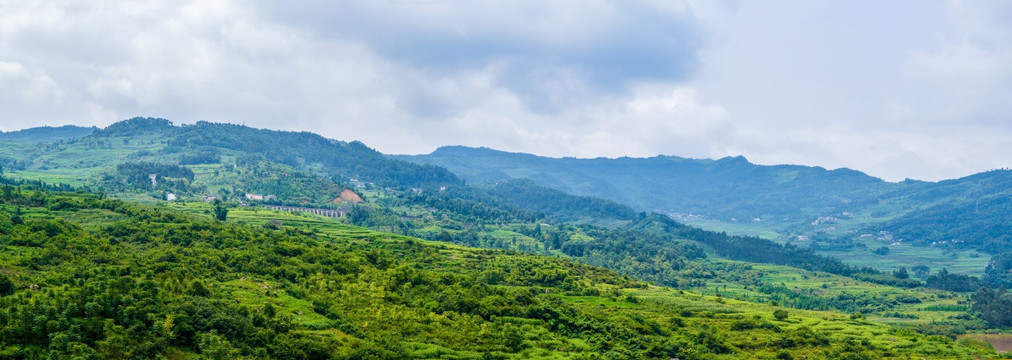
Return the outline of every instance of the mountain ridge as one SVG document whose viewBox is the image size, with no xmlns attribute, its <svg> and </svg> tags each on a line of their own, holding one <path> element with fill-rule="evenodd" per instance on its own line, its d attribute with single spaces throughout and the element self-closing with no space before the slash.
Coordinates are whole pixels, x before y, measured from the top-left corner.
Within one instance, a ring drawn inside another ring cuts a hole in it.
<svg viewBox="0 0 1012 360">
<path fill-rule="evenodd" d="M 14 131 L 4 132 L 0 131 L 0 140 L 5 140 L 32 144 L 70 140 L 88 136 L 99 130 L 97 127 L 83 127 L 71 125 L 65 125 L 57 127 L 47 126 L 28 128 Z"/>
<path fill-rule="evenodd" d="M 521 177 L 575 195 L 601 197 L 631 206 L 639 211 L 655 211 L 688 220 L 707 220 L 712 231 L 727 226 L 777 232 L 781 240 L 814 238 L 823 242 L 822 249 L 858 246 L 883 246 L 861 239 L 858 235 L 886 232 L 897 241 L 955 250 L 974 249 L 992 254 L 1012 250 L 1012 240 L 1002 233 L 1012 226 L 1012 221 L 999 215 L 1012 209 L 1003 200 L 1012 195 L 1012 170 L 995 170 L 934 182 L 911 180 L 889 182 L 849 168 L 832 169 L 799 165 L 757 165 L 740 156 L 717 159 L 692 159 L 666 155 L 644 158 L 555 158 L 483 148 L 452 146 L 440 148 L 427 155 L 396 156 L 408 161 L 445 167 L 470 182 L 492 182 Z"/>
<path fill-rule="evenodd" d="M 307 132 L 288 132 L 206 122 L 177 126 L 162 118 L 134 118 L 112 125 L 98 134 L 76 140 L 40 146 L 10 149 L 21 167 L 10 168 L 14 184 L 43 186 L 55 179 L 79 179 L 78 185 L 109 193 L 111 197 L 155 204 L 159 208 L 181 209 L 191 213 L 269 229 L 304 229 L 302 215 L 272 212 L 277 208 L 335 217 L 322 221 L 362 226 L 392 234 L 461 245 L 549 256 L 607 268 L 638 280 L 684 290 L 808 310 L 833 310 L 879 317 L 876 322 L 897 324 L 893 318 L 912 319 L 907 325 L 942 335 L 987 328 L 983 321 L 961 312 L 957 320 L 918 304 L 926 303 L 950 306 L 967 294 L 937 296 L 930 287 L 968 293 L 974 285 L 952 286 L 983 270 L 987 255 L 958 259 L 940 251 L 906 262 L 847 262 L 815 252 L 825 248 L 853 253 L 886 252 L 873 245 L 858 247 L 816 236 L 791 243 L 778 243 L 757 237 L 703 230 L 659 214 L 650 214 L 612 200 L 576 195 L 543 184 L 547 178 L 565 186 L 620 193 L 622 184 L 604 184 L 601 180 L 637 178 L 643 162 L 666 176 L 641 190 L 661 198 L 666 184 L 681 177 L 683 185 L 707 185 L 713 188 L 696 196 L 715 205 L 764 207 L 775 201 L 806 201 L 793 195 L 795 182 L 804 181 L 810 189 L 859 188 L 863 182 L 880 186 L 884 182 L 855 172 L 793 166 L 761 167 L 740 156 L 702 161 L 674 157 L 595 159 L 614 168 L 579 159 L 546 159 L 524 153 L 516 156 L 541 167 L 532 169 L 500 167 L 503 180 L 473 184 L 437 165 L 412 164 L 374 150 L 360 142 L 337 141 Z M 919 186 L 923 193 L 904 193 L 921 197 L 946 196 L 934 200 L 942 206 L 948 197 L 1002 188 L 1003 172 L 979 176 L 974 183 L 954 182 L 963 187 L 952 192 L 950 183 L 940 185 L 943 191 Z M 884 211 L 886 220 L 900 219 L 895 198 L 884 195 L 873 203 Z M 332 204 L 335 196 L 348 188 L 361 193 L 366 204 Z M 826 227 L 844 226 L 845 217 L 819 219 L 811 230 L 834 236 Z M 960 266 L 929 276 L 928 270 L 919 269 L 912 278 L 904 268 L 927 261 L 931 267 Z M 856 204 L 850 193 L 837 191 L 830 204 Z M 481 161 L 466 148 L 448 148 L 464 158 Z M 860 283 L 861 294 L 848 287 L 830 289 L 832 284 Z M 750 203 L 734 197 L 750 193 L 764 196 Z M 74 204 L 53 203 L 53 209 L 73 208 Z M 756 191 L 772 183 L 776 193 Z M 546 169 L 564 173 L 554 179 Z M 317 230 L 308 229 L 305 234 L 316 237 Z M 484 149 L 488 156 L 499 152 Z"/>
<path fill-rule="evenodd" d="M 750 186 L 755 190 L 763 181 L 779 185 L 800 179 L 811 178 L 835 182 L 831 197 L 850 198 L 869 191 L 882 193 L 900 185 L 889 183 L 855 170 L 845 168 L 829 170 L 819 167 L 809 167 L 798 165 L 755 165 L 742 156 L 727 157 L 719 159 L 692 159 L 668 155 L 645 158 L 548 158 L 529 154 L 503 152 L 487 148 L 443 147 L 427 155 L 397 156 L 401 159 L 445 167 L 467 180 L 479 182 L 500 180 L 517 177 L 527 177 L 549 186 L 578 195 L 603 197 L 618 201 L 642 210 L 650 210 L 674 213 L 702 213 L 727 220 L 734 218 L 744 219 L 796 216 L 787 207 L 771 214 L 763 214 L 762 206 L 755 206 L 749 211 L 707 210 L 712 199 L 727 195 L 728 189 Z M 817 185 L 810 181 L 804 184 L 809 187 L 804 193 L 786 194 L 783 187 L 768 189 L 772 196 L 798 195 L 815 201 Z M 657 200 L 658 196 L 684 198 L 688 200 L 683 206 L 671 207 Z M 830 214 L 847 210 L 838 204 L 823 204 Z M 676 182 L 686 190 L 667 188 L 668 182 Z"/>
</svg>

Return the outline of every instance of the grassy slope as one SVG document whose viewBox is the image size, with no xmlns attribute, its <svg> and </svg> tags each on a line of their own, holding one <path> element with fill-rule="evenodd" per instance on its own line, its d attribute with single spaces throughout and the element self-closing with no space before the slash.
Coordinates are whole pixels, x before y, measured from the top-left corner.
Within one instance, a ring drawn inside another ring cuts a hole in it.
<svg viewBox="0 0 1012 360">
<path fill-rule="evenodd" d="M 885 309 L 868 317 L 880 323 L 920 327 L 929 326 L 932 322 L 947 321 L 952 322 L 954 317 L 964 313 L 966 298 L 960 294 L 924 288 L 906 289 L 860 281 L 852 278 L 782 266 L 757 264 L 721 259 L 711 253 L 701 269 L 717 269 L 735 265 L 735 278 L 757 278 L 761 284 L 774 285 L 783 284 L 792 291 L 826 299 L 838 298 L 847 294 L 860 296 L 886 304 Z M 255 208 L 233 208 L 230 213 L 230 221 L 245 225 L 261 225 L 271 220 L 277 220 L 287 225 L 296 226 L 327 234 L 348 226 L 329 218 L 302 213 L 279 212 Z M 693 289 L 698 292 L 754 302 L 767 302 L 778 299 L 771 295 L 760 292 L 755 284 L 718 278 L 709 278 L 705 287 Z M 168 206 L 172 208 L 193 213 L 210 215 L 212 205 L 195 203 L 173 203 Z M 502 229 L 491 231 L 492 236 L 526 242 L 533 247 L 541 244 L 521 234 Z M 883 313 L 899 313 L 911 315 L 917 318 L 902 318 L 882 316 Z M 901 297 L 916 298 L 917 302 L 903 303 L 896 300 Z M 681 273 L 687 277 L 697 268 L 691 267 Z M 553 251 L 554 256 L 566 258 L 564 254 Z M 953 311 L 955 305 L 964 310 Z M 949 307 L 944 310 L 936 310 L 940 307 Z"/>
<path fill-rule="evenodd" d="M 122 141 L 127 138 L 112 137 L 102 144 L 84 142 L 65 144 L 59 155 L 51 154 L 39 158 L 35 170 L 19 174 L 28 177 L 42 177 L 48 182 L 67 182 L 78 181 L 90 174 L 107 170 L 101 163 L 109 164 L 128 159 L 162 160 L 160 156 L 150 155 L 143 157 L 134 156 L 139 151 L 156 151 L 164 146 L 157 137 L 138 138 L 133 136 L 131 141 Z M 229 184 L 227 180 L 213 175 L 214 170 L 220 169 L 221 165 L 198 165 L 193 167 L 199 180 L 209 184 L 225 186 Z M 914 313 L 920 319 L 901 319 L 893 318 L 875 319 L 898 323 L 904 323 L 916 325 L 936 319 L 945 319 L 953 314 L 936 314 Z M 852 251 L 840 254 L 863 256 L 867 258 L 848 259 L 861 264 L 877 265 L 876 261 L 890 258 L 871 254 L 869 249 L 864 251 Z M 900 255 L 888 264 L 902 264 L 917 255 L 926 260 L 937 259 L 934 254 L 921 254 L 919 248 L 905 256 L 903 251 L 896 251 L 894 255 Z M 969 271 L 981 261 L 986 261 L 986 257 L 975 258 L 972 262 L 961 262 L 969 257 L 962 253 L 960 262 L 964 266 L 953 270 L 957 271 Z M 120 197 L 133 201 L 145 201 L 150 202 L 154 199 L 145 194 L 124 194 Z M 498 230 L 493 234 L 502 239 L 517 237 L 518 233 Z M 763 299 L 763 295 L 752 290 L 741 292 L 750 298 Z M 530 240 L 531 244 L 536 250 L 540 243 L 519 235 L 521 241 Z M 54 170 L 51 166 L 59 169 L 67 168 L 66 173 L 57 173 L 53 176 Z M 234 212 L 234 218 L 242 220 L 241 212 Z M 328 225 L 320 227 L 321 231 L 330 231 Z M 231 158 L 231 153 L 225 153 L 226 162 Z M 880 287 L 883 293 L 893 288 Z M 254 222 L 258 218 L 254 216 L 247 220 Z M 785 268 L 787 272 L 800 270 Z M 790 282 L 786 282 L 789 287 L 796 286 Z M 856 290 L 865 289 L 857 285 Z M 729 288 L 740 286 L 731 284 Z M 910 312 L 902 308 L 900 312 Z M 378 194 L 369 197 L 374 199 Z M 938 263 L 939 267 L 945 263 Z M 767 278 L 771 281 L 776 278 Z M 932 265 L 933 270 L 938 269 Z"/>
<path fill-rule="evenodd" d="M 843 219 L 835 223 L 821 226 L 823 230 L 832 226 L 835 230 L 825 232 L 831 236 L 848 236 L 857 246 L 844 249 L 822 249 L 815 251 L 819 254 L 839 259 L 852 266 L 876 268 L 885 271 L 892 271 L 904 266 L 908 270 L 914 266 L 921 265 L 929 266 L 932 273 L 946 267 L 950 272 L 981 277 L 992 255 L 974 250 L 958 250 L 919 246 L 907 243 L 893 245 L 894 241 L 878 240 L 878 233 L 868 233 L 873 236 L 862 238 L 859 231 L 869 226 L 874 222 L 861 219 L 859 215 L 855 215 L 855 219 Z M 762 224 L 733 223 L 701 220 L 686 222 L 687 224 L 711 231 L 724 232 L 733 235 L 750 235 L 772 240 L 782 243 L 790 242 L 796 246 L 807 247 L 811 245 L 812 240 L 799 240 L 798 235 L 804 235 L 810 239 L 815 233 L 811 231 L 796 232 L 791 236 L 781 234 L 773 227 L 768 227 Z M 890 248 L 888 255 L 875 255 L 874 250 L 883 246 Z"/>
<path fill-rule="evenodd" d="M 921 348 L 917 335 L 909 331 L 892 328 L 881 324 L 920 324 L 949 319 L 955 312 L 932 310 L 932 307 L 956 306 L 961 299 L 940 291 L 931 291 L 930 298 L 921 303 L 905 305 L 901 312 L 918 315 L 919 319 L 905 319 L 874 317 L 864 320 L 855 320 L 845 314 L 823 311 L 808 311 L 789 309 L 790 315 L 785 322 L 772 319 L 772 312 L 780 307 L 735 300 L 734 297 L 763 296 L 758 293 L 740 288 L 722 288 L 720 296 L 695 293 L 651 286 L 646 288 L 618 288 L 596 283 L 601 292 L 611 294 L 603 296 L 566 295 L 565 300 L 573 305 L 600 309 L 600 314 L 628 311 L 655 319 L 666 319 L 668 323 L 680 318 L 686 329 L 714 329 L 724 343 L 737 351 L 745 350 L 751 353 L 722 356 L 729 358 L 762 358 L 776 355 L 780 346 L 777 341 L 785 341 L 784 333 L 802 333 L 811 330 L 824 336 L 832 343 L 852 344 L 857 349 L 863 341 L 881 349 L 919 348 L 930 353 L 920 355 L 933 358 L 953 344 Z M 764 280 L 770 282 L 783 282 L 802 291 L 817 289 L 827 295 L 836 295 L 849 292 L 860 293 L 873 293 L 881 297 L 904 295 L 922 295 L 922 293 L 862 282 L 839 276 L 809 272 L 792 268 L 768 265 L 755 267 L 766 274 Z M 279 220 L 287 226 L 301 227 L 317 233 L 339 236 L 352 229 L 358 237 L 379 237 L 384 235 L 336 223 L 330 219 L 304 214 L 287 213 L 253 209 L 233 209 L 230 220 L 239 224 L 256 225 L 272 220 Z M 823 352 L 818 346 L 793 352 L 794 356 L 825 357 L 833 352 Z M 187 204 L 173 204 L 184 210 L 200 213 L 206 210 L 207 205 Z M 429 243 L 455 251 L 451 257 L 464 256 L 470 249 L 436 243 Z M 753 323 L 779 330 L 742 329 Z M 887 351 L 878 353 L 879 356 L 897 356 L 906 352 L 891 353 Z M 569 345 L 579 349 L 582 344 L 578 341 L 572 341 Z M 829 284 L 829 290 L 823 289 L 822 284 Z M 535 355 L 544 356 L 549 354 L 542 352 Z M 935 341 L 944 339 L 933 337 Z"/>
<path fill-rule="evenodd" d="M 787 318 L 775 319 L 773 313 L 778 307 L 647 286 L 607 271 L 556 259 L 432 243 L 340 224 L 323 219 L 263 211 L 234 212 L 232 221 L 248 225 L 219 226 L 199 215 L 185 215 L 164 206 L 138 206 L 56 195 L 45 199 L 46 208 L 23 204 L 27 226 L 5 227 L 0 256 L 0 272 L 13 278 L 17 291 L 0 301 L 0 351 L 6 357 L 31 357 L 58 354 L 141 357 L 157 354 L 175 359 L 193 355 L 258 358 L 313 353 L 332 358 L 384 357 L 399 358 L 592 358 L 596 357 L 765 358 L 786 354 L 796 357 L 833 358 L 838 356 L 960 358 L 996 354 L 942 337 L 930 337 L 833 312 L 788 310 Z M 190 311 L 216 312 L 233 322 L 247 316 L 266 339 L 195 317 Z M 254 225 L 281 218 L 285 231 L 269 230 Z M 21 331 L 32 322 L 52 318 L 52 324 Z M 93 291 L 95 286 L 124 288 L 116 293 Z M 261 354 L 247 341 L 266 341 Z M 335 255 L 334 266 L 325 266 L 318 261 Z M 12 205 L 0 205 L 0 214 L 11 214 Z M 21 317 L 32 312 L 44 317 Z"/>
<path fill-rule="evenodd" d="M 143 151 L 154 152 L 165 147 L 165 140 L 156 135 L 149 134 L 124 137 L 86 138 L 61 144 L 47 144 L 40 148 L 26 148 L 19 152 L 19 156 L 32 160 L 31 166 L 23 170 L 6 172 L 7 176 L 17 179 L 38 180 L 53 184 L 68 184 L 74 186 L 83 186 L 91 184 L 96 175 L 110 170 L 117 164 L 135 158 L 131 156 Z"/>
<path fill-rule="evenodd" d="M 50 183 L 64 183 L 77 186 L 88 185 L 95 186 L 96 175 L 111 171 L 115 164 L 128 160 L 135 161 L 174 161 L 174 157 L 159 153 L 166 145 L 167 139 L 151 133 L 146 134 L 140 133 L 127 137 L 115 135 L 85 138 L 62 144 L 37 147 L 12 146 L 3 150 L 19 157 L 33 159 L 30 167 L 22 171 L 7 171 L 10 177 L 22 179 L 40 180 Z M 946 251 L 923 247 L 896 249 L 894 256 L 881 256 L 873 254 L 871 250 L 883 245 L 862 240 L 866 248 L 821 251 L 822 254 L 840 258 L 850 264 L 858 266 L 869 266 L 885 270 L 891 270 L 898 266 L 929 265 L 933 271 L 945 267 L 954 272 L 980 275 L 989 256 L 970 257 L 970 253 L 957 254 L 955 258 Z M 912 201 L 926 198 L 926 194 L 919 193 L 890 199 L 874 204 L 835 224 L 836 230 L 829 232 L 832 236 L 847 236 L 846 231 L 865 231 L 875 223 L 898 217 L 914 209 L 908 206 Z M 781 241 L 801 235 L 811 235 L 816 231 L 825 229 L 800 228 L 783 235 L 783 224 L 769 219 L 756 223 L 740 220 L 734 223 L 707 221 L 689 223 L 710 230 L 759 235 L 765 238 Z M 206 193 L 218 193 L 221 189 L 242 192 L 223 170 L 224 166 L 220 164 L 187 166 L 196 173 L 195 183 L 203 185 Z M 116 194 L 121 198 L 133 201 L 152 202 L 152 194 L 138 193 Z M 527 162 L 537 165 L 540 172 L 548 171 L 544 167 L 552 161 L 578 161 L 574 159 L 551 159 L 535 158 Z M 241 153 L 231 150 L 222 150 L 223 163 L 230 163 Z M 214 176 L 215 171 L 222 172 L 221 176 Z M 510 173 L 509 177 L 524 175 Z M 683 158 L 682 162 L 691 161 Z"/>
</svg>

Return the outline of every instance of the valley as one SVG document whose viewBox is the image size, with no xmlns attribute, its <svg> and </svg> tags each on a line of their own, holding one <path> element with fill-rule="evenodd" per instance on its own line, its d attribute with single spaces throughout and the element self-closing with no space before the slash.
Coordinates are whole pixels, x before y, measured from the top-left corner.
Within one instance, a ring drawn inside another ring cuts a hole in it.
<svg viewBox="0 0 1012 360">
<path fill-rule="evenodd" d="M 997 310 L 1012 302 L 1003 291 L 1009 175 L 1003 170 L 938 183 L 888 183 L 851 170 L 825 170 L 800 166 L 759 167 L 743 159 L 693 160 L 666 156 L 648 159 L 546 159 L 488 149 L 445 148 L 427 156 L 386 156 L 361 143 L 335 141 L 310 133 L 283 132 L 207 122 L 177 127 L 166 119 L 133 118 L 99 130 L 37 130 L 0 140 L 0 273 L 11 281 L 11 292 L 0 298 L 0 354 L 17 359 L 47 356 L 188 358 L 1002 358 L 983 338 L 963 335 L 1006 330 L 1010 319 Z"/>
<path fill-rule="evenodd" d="M 981 276 L 991 255 L 1005 253 L 1011 224 L 1007 215 L 1012 194 L 1012 171 L 997 170 L 934 183 L 911 180 L 889 183 L 853 170 L 785 165 L 768 166 L 752 164 L 743 158 L 689 159 L 670 156 L 606 159 L 551 158 L 489 150 L 488 148 L 442 147 L 431 154 L 396 157 L 417 163 L 444 166 L 472 183 L 493 182 L 516 178 L 530 179 L 538 184 L 574 194 L 607 198 L 642 211 L 655 211 L 704 229 L 738 235 L 749 235 L 811 248 L 820 254 L 842 259 L 855 266 L 894 270 L 899 263 L 909 267 L 921 265 Z M 898 257 L 877 256 L 872 252 L 882 247 L 895 251 Z"/>
</svg>

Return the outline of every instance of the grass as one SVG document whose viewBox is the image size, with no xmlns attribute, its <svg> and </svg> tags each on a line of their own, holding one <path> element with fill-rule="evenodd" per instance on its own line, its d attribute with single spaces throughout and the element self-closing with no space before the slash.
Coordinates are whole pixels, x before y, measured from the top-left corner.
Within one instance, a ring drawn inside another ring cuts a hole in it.
<svg viewBox="0 0 1012 360">
<path fill-rule="evenodd" d="M 726 342 L 752 352 L 754 358 L 774 358 L 778 353 L 777 348 L 782 346 L 790 334 L 800 334 L 809 330 L 828 335 L 827 340 L 831 343 L 860 344 L 867 347 L 901 349 L 917 347 L 921 351 L 940 354 L 947 352 L 954 340 L 935 336 L 932 343 L 927 343 L 915 332 L 896 328 L 875 319 L 853 319 L 848 315 L 835 312 L 800 310 L 743 301 L 664 288 L 651 287 L 643 290 L 625 290 L 624 294 L 635 297 L 639 303 L 626 306 L 635 308 L 639 311 L 658 311 L 657 317 L 680 318 L 686 328 L 711 330 L 723 336 Z M 797 358 L 825 358 L 831 356 L 817 349 L 802 349 L 792 354 Z M 785 310 L 788 314 L 787 319 L 779 320 L 772 315 L 777 310 Z M 746 331 L 735 331 L 748 323 L 759 324 L 762 326 Z M 615 304 L 607 304 L 607 308 L 615 308 Z M 957 357 L 931 357 L 936 358 L 961 358 Z"/>
<path fill-rule="evenodd" d="M 256 311 L 263 311 L 264 306 L 271 304 L 281 316 L 291 317 L 297 323 L 312 329 L 325 329 L 334 327 L 335 322 L 316 312 L 311 302 L 292 297 L 280 283 L 270 281 L 242 278 L 237 280 L 229 281 L 222 284 L 222 289 L 234 299 L 237 303 L 246 305 Z"/>
<path fill-rule="evenodd" d="M 882 244 L 870 240 L 866 248 L 858 248 L 847 250 L 840 250 L 820 251 L 821 254 L 838 258 L 848 264 L 856 266 L 869 266 L 884 270 L 891 270 L 906 267 L 908 271 L 912 266 L 925 265 L 929 267 L 932 273 L 947 267 L 949 272 L 978 276 L 982 276 L 991 256 L 985 253 L 979 253 L 974 250 L 967 250 L 955 252 L 942 250 L 937 248 L 915 246 L 907 244 L 895 245 Z M 876 247 L 886 246 L 890 249 L 887 255 L 877 255 L 872 252 Z"/>
<path fill-rule="evenodd" d="M 816 253 L 836 258 L 851 266 L 875 268 L 884 271 L 892 271 L 904 266 L 908 270 L 917 265 L 924 265 L 930 267 L 932 274 L 945 267 L 949 272 L 982 277 L 985 268 L 990 259 L 990 255 L 973 250 L 951 251 L 938 248 L 917 246 L 906 244 L 892 245 L 893 241 L 878 241 L 875 236 L 864 238 L 857 236 L 856 247 L 844 249 L 821 249 Z M 782 227 L 774 222 L 761 222 L 733 223 L 709 220 L 688 221 L 688 224 L 712 231 L 725 232 L 731 235 L 756 236 L 781 243 L 789 242 L 797 246 L 804 247 L 811 245 L 811 240 L 799 241 L 797 237 L 784 235 Z M 874 219 L 863 213 L 847 218 L 843 218 L 834 223 L 818 228 L 832 236 L 855 236 L 856 232 L 881 219 Z M 888 255 L 876 255 L 873 250 L 883 246 L 889 247 Z"/>
<path fill-rule="evenodd" d="M 888 318 L 855 319 L 842 312 L 791 309 L 771 304 L 737 300 L 736 296 L 761 295 L 753 289 L 729 286 L 718 296 L 702 291 L 688 291 L 630 283 L 620 286 L 602 282 L 589 285 L 599 294 L 557 296 L 590 318 L 607 318 L 621 321 L 642 334 L 656 334 L 657 328 L 679 327 L 671 333 L 694 344 L 707 344 L 718 353 L 712 359 L 743 358 L 771 359 L 786 351 L 796 358 L 829 358 L 841 352 L 868 353 L 895 358 L 911 355 L 933 358 L 967 358 L 972 355 L 993 355 L 988 349 L 971 350 L 946 337 L 927 337 L 905 329 L 889 326 L 897 324 Z M 327 217 L 252 208 L 232 208 L 228 222 L 260 227 L 272 220 L 282 221 L 284 227 L 311 235 L 322 241 L 361 243 L 369 242 L 382 247 L 408 241 L 435 247 L 434 262 L 419 262 L 418 266 L 440 272 L 461 273 L 478 270 L 487 262 L 498 260 L 487 250 L 408 238 L 347 225 Z M 350 344 L 358 340 L 336 329 L 336 320 L 317 313 L 314 305 L 299 295 L 299 288 L 279 280 L 248 275 L 210 284 L 251 311 L 263 311 L 269 303 L 280 316 L 291 318 L 306 329 L 300 331 Z M 360 325 L 361 331 L 380 330 L 405 322 L 424 324 L 435 334 L 440 334 L 440 324 L 457 315 L 407 311 L 403 304 L 384 300 L 391 292 L 380 283 L 348 282 L 339 290 L 356 296 L 349 299 L 339 298 L 334 301 L 348 301 L 348 317 L 359 319 L 387 319 L 383 322 L 364 321 Z M 858 282 L 852 279 L 779 266 L 755 265 L 752 270 L 762 274 L 762 282 L 783 284 L 799 291 L 825 291 L 827 296 L 847 292 L 888 296 L 917 292 Z M 527 349 L 514 358 L 574 358 L 568 351 L 589 348 L 588 344 L 564 337 L 553 337 L 548 328 L 527 325 L 523 341 Z M 922 313 L 916 324 L 945 318 L 949 312 L 929 309 L 958 304 L 959 300 L 941 292 L 922 292 L 922 303 L 902 309 Z M 408 347 L 408 353 L 423 357 L 464 357 L 468 352 L 419 343 Z M 74 216 L 88 226 L 99 226 L 118 220 L 105 211 L 95 210 L 80 213 L 65 212 L 58 216 Z M 209 217 L 212 205 L 205 203 L 163 203 L 163 207 Z M 0 252 L 0 263 L 16 257 L 8 252 L 31 251 L 9 246 Z M 509 318 L 520 326 L 538 320 L 531 318 Z M 787 318 L 778 318 L 773 315 L 778 310 L 787 311 Z M 475 323 L 472 328 L 454 330 L 483 331 Z M 534 257 L 498 253 L 498 256 Z M 552 301 L 551 295 L 545 295 L 543 301 Z M 722 355 L 721 347 L 731 349 Z M 555 293 L 558 288 L 544 288 Z M 706 260 L 733 263 L 727 260 Z"/>
<path fill-rule="evenodd" d="M 928 326 L 934 323 L 954 321 L 953 317 L 964 313 L 967 295 L 926 288 L 905 289 L 856 280 L 852 278 L 782 266 L 757 264 L 752 266 L 752 270 L 762 275 L 760 279 L 763 284 L 782 285 L 796 293 L 809 295 L 823 299 L 837 299 L 842 297 L 865 298 L 893 304 L 888 310 L 867 315 L 868 320 L 873 322 L 904 327 Z M 701 291 L 710 296 L 720 295 L 724 299 L 740 299 L 755 302 L 769 302 L 773 300 L 772 295 L 760 292 L 756 286 L 745 286 L 737 283 L 713 281 L 708 283 L 706 288 Z M 741 262 L 719 259 L 706 259 L 710 263 L 748 264 Z M 884 315 L 896 313 L 912 315 L 917 318 L 901 318 Z M 900 298 L 911 299 L 916 298 L 918 302 L 901 302 Z"/>
</svg>

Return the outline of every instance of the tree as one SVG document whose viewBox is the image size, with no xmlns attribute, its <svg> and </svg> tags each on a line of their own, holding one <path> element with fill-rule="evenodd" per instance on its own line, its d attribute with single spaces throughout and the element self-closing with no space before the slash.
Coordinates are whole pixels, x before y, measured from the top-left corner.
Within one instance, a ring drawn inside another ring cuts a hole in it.
<svg viewBox="0 0 1012 360">
<path fill-rule="evenodd" d="M 354 206 L 348 214 L 349 221 L 353 224 L 363 226 L 369 219 L 370 215 L 368 211 L 364 207 L 360 206 Z"/>
<path fill-rule="evenodd" d="M 979 278 L 961 274 L 950 274 L 945 267 L 934 275 L 928 276 L 924 283 L 928 287 L 942 290 L 960 292 L 968 292 L 975 291 L 981 287 L 981 282 Z"/>
<path fill-rule="evenodd" d="M 986 287 L 982 287 L 971 297 L 972 305 L 972 309 L 979 314 L 980 318 L 986 321 L 991 327 L 1007 327 L 1012 325 L 1012 295 L 1009 295 L 1004 289 L 996 290 Z"/>
<path fill-rule="evenodd" d="M 773 312 L 773 315 L 776 320 L 783 321 L 787 319 L 789 315 L 788 312 L 782 309 L 778 309 Z"/>
<path fill-rule="evenodd" d="M 17 207 L 15 211 L 15 214 L 11 216 L 11 220 L 12 224 L 16 225 L 20 225 L 24 223 L 24 222 L 21 216 L 22 212 L 21 208 Z"/>
<path fill-rule="evenodd" d="M 930 268 L 927 266 L 922 264 L 912 267 L 912 269 L 911 269 L 918 278 L 922 278 L 922 279 L 930 272 Z"/>
<path fill-rule="evenodd" d="M 908 279 L 909 275 L 905 267 L 900 267 L 899 269 L 893 272 L 893 276 L 898 279 Z"/>
<path fill-rule="evenodd" d="M 14 293 L 15 288 L 13 283 L 11 279 L 6 275 L 0 273 L 0 296 L 4 296 L 9 295 Z"/>
<path fill-rule="evenodd" d="M 214 204 L 214 210 L 215 218 L 219 221 L 226 221 L 228 210 L 222 203 L 220 200 L 216 200 Z"/>
<path fill-rule="evenodd" d="M 1007 252 L 1002 254 L 992 257 L 985 269 L 985 274 L 982 279 L 985 284 L 993 288 L 1007 287 L 1012 287 L 1012 259 L 1012 253 Z"/>
</svg>

